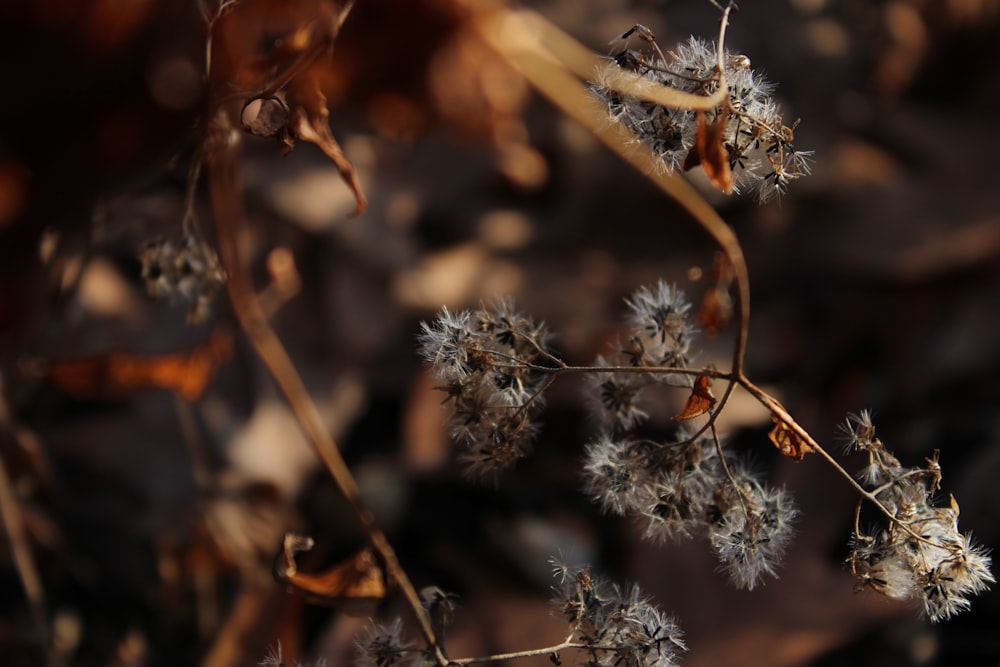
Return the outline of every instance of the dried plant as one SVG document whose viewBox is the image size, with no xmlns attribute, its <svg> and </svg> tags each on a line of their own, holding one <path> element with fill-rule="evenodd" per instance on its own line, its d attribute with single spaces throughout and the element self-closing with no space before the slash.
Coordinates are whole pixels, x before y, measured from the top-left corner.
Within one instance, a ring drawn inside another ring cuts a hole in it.
<svg viewBox="0 0 1000 667">
<path fill-rule="evenodd" d="M 770 440 L 786 456 L 800 461 L 810 452 L 829 462 L 887 522 L 877 535 L 855 530 L 850 565 L 861 583 L 891 597 L 923 599 L 928 617 L 940 621 L 968 607 L 970 598 L 993 582 L 986 552 L 957 530 L 957 504 L 937 509 L 927 500 L 941 477 L 936 458 L 926 469 L 905 470 L 877 441 L 865 414 L 848 422 L 853 444 L 873 459 L 863 487 L 778 402 L 744 375 L 744 362 L 750 313 L 748 269 L 737 238 L 704 199 L 674 172 L 701 165 L 715 186 L 726 192 L 749 188 L 761 202 L 783 193 L 791 180 L 809 174 L 809 154 L 792 146 L 794 123 L 786 126 L 770 95 L 774 88 L 750 68 L 748 57 L 726 52 L 725 36 L 732 5 L 724 7 L 716 44 L 693 39 L 664 56 L 649 30 L 638 25 L 614 40 L 609 58 L 596 57 L 535 14 L 494 5 L 470 10 L 479 35 L 534 86 L 686 209 L 720 245 L 726 269 L 702 318 L 712 329 L 721 329 L 729 319 L 729 285 L 734 286 L 736 326 L 731 369 L 723 371 L 690 365 L 698 331 L 691 320 L 692 306 L 680 290 L 664 282 L 639 289 L 628 302 L 627 333 L 622 343 L 591 366 L 569 366 L 550 348 L 548 330 L 504 300 L 459 313 L 443 309 L 436 319 L 423 325 L 418 344 L 452 407 L 451 431 L 473 476 L 500 480 L 502 473 L 531 451 L 539 405 L 552 382 L 563 376 L 580 376 L 604 430 L 587 445 L 582 487 L 606 511 L 637 516 L 646 523 L 645 536 L 656 541 L 705 534 L 722 570 L 737 587 L 752 589 L 777 574 L 797 513 L 786 491 L 771 486 L 728 452 L 715 424 L 735 389 L 746 391 L 770 411 L 775 424 Z M 637 588 L 620 588 L 591 575 L 589 570 L 558 565 L 554 605 L 568 623 L 567 639 L 559 645 L 483 657 L 450 658 L 430 604 L 413 587 L 386 540 L 363 507 L 352 477 L 320 424 L 309 397 L 261 313 L 232 240 L 240 209 L 230 174 L 232 155 L 226 152 L 206 157 L 223 267 L 236 314 L 285 393 L 321 458 L 355 509 L 390 582 L 401 590 L 420 629 L 422 646 L 404 638 L 401 621 L 372 626 L 357 642 L 360 664 L 383 666 L 417 664 L 457 665 L 548 654 L 558 665 L 561 651 L 577 650 L 590 665 L 673 665 L 685 648 L 678 625 L 647 601 Z M 643 438 L 637 431 L 652 409 L 642 401 L 649 389 L 667 387 L 689 394 L 675 438 L 662 442 Z M 290 74 L 242 97 L 265 102 L 296 79 Z M 591 115 L 588 102 L 595 95 L 605 103 L 607 120 Z M 235 129 L 236 121 L 220 106 L 216 126 Z M 642 40 L 652 55 L 628 48 L 630 38 Z M 326 36 L 332 46 L 344 14 Z M 361 211 L 365 201 L 352 181 Z M 338 161 L 350 183 L 352 171 Z"/>
<path fill-rule="evenodd" d="M 870 455 L 861 485 L 771 396 L 751 381 L 743 371 L 749 311 L 749 287 L 744 257 L 730 229 L 673 172 L 701 165 L 714 185 L 727 193 L 746 186 L 761 203 L 783 193 L 791 180 L 808 174 L 810 154 L 793 148 L 793 127 L 785 126 L 770 96 L 772 87 L 750 68 L 748 57 L 726 53 L 723 42 L 731 5 L 723 9 L 722 28 L 715 46 L 693 38 L 665 57 L 646 28 L 636 25 L 613 42 L 610 60 L 596 63 L 538 16 L 503 11 L 483 23 L 484 34 L 538 88 L 688 209 L 721 246 L 735 286 L 738 327 L 730 371 L 690 366 L 697 330 L 691 319 L 692 305 L 678 288 L 664 282 L 641 288 L 628 301 L 627 334 L 617 347 L 590 366 L 569 366 L 548 347 L 548 331 L 505 301 L 455 313 L 444 309 L 435 321 L 423 325 L 418 344 L 452 405 L 453 433 L 474 476 L 495 476 L 529 451 L 534 415 L 546 389 L 560 376 L 583 376 L 588 400 L 604 430 L 586 448 L 582 488 L 608 513 L 635 516 L 645 523 L 645 537 L 656 541 L 705 534 L 722 570 L 736 587 L 752 589 L 774 575 L 791 540 L 797 512 L 785 490 L 773 488 L 728 452 L 715 424 L 735 388 L 746 391 L 771 412 L 774 424 L 769 440 L 786 456 L 799 461 L 812 452 L 827 461 L 860 495 L 869 504 L 886 520 L 879 532 L 854 530 L 849 566 L 860 584 L 892 598 L 922 600 L 925 614 L 936 622 L 969 608 L 971 598 L 994 582 L 986 550 L 958 531 L 958 504 L 938 508 L 931 502 L 942 476 L 936 453 L 925 468 L 904 468 L 877 440 L 867 412 L 849 418 L 846 427 L 853 448 Z M 452 661 L 457 664 L 548 653 L 558 665 L 560 651 L 578 649 L 590 665 L 672 665 L 684 647 L 678 627 L 645 602 L 637 589 L 623 590 L 591 578 L 589 571 L 560 566 L 554 605 L 569 619 L 570 633 L 561 645 L 519 653 Z M 653 388 L 674 387 L 689 394 L 674 438 L 661 442 L 642 437 L 638 432 L 653 406 L 642 399 Z M 603 101 L 613 125 L 605 126 L 579 111 L 580 85 L 571 74 L 597 73 L 588 89 Z M 702 309 L 701 318 L 715 331 L 728 318 L 726 280 Z M 630 37 L 641 38 L 654 53 L 651 57 L 626 47 Z M 371 660 L 375 642 L 359 646 L 362 661 Z M 374 664 L 402 664 L 402 648 L 389 661 Z M 713 383 L 725 386 L 718 400 L 712 392 Z"/>
<path fill-rule="evenodd" d="M 764 203 L 785 192 L 789 182 L 810 173 L 809 160 L 813 152 L 797 150 L 793 145 L 794 127 L 785 125 L 773 98 L 774 86 L 750 67 L 748 56 L 724 52 L 714 44 L 693 37 L 665 56 L 648 28 L 638 24 L 612 42 L 611 62 L 597 72 L 593 90 L 606 103 L 610 119 L 620 124 L 660 160 L 667 172 L 702 165 L 714 184 L 727 193 L 745 189 L 753 191 L 758 201 Z M 720 89 L 720 82 L 725 82 L 727 93 L 717 107 L 707 111 L 693 111 L 682 106 L 672 106 L 637 98 L 617 90 L 616 85 L 629 88 L 664 87 L 689 94 L 707 97 Z M 630 38 L 644 40 L 652 50 L 652 57 L 628 48 Z"/>
<path fill-rule="evenodd" d="M 930 621 L 942 621 L 970 608 L 971 600 L 995 582 L 987 549 L 959 530 L 957 501 L 938 502 L 942 472 L 937 452 L 921 467 L 906 467 L 877 439 L 869 412 L 849 416 L 843 428 L 851 450 L 869 458 L 857 479 L 778 402 L 744 372 L 750 316 L 750 281 L 742 248 L 732 229 L 679 172 L 699 168 L 722 193 L 750 192 L 761 203 L 784 194 L 792 181 L 810 174 L 811 153 L 793 145 L 796 122 L 786 123 L 772 96 L 775 87 L 750 66 L 749 57 L 727 51 L 725 36 L 733 4 L 724 5 L 715 42 L 693 38 L 664 53 L 647 27 L 637 25 L 613 39 L 608 56 L 596 55 L 531 11 L 513 10 L 500 2 L 455 2 L 455 12 L 484 46 L 687 212 L 720 247 L 714 286 L 698 309 L 678 287 L 664 281 L 638 288 L 626 302 L 622 338 L 590 365 L 572 365 L 557 353 L 549 329 L 503 298 L 469 310 L 443 310 L 421 327 L 416 344 L 450 406 L 450 429 L 470 476 L 503 485 L 503 474 L 532 452 L 546 393 L 556 381 L 575 377 L 597 425 L 584 450 L 580 488 L 606 513 L 634 518 L 653 543 L 704 536 L 724 576 L 737 588 L 753 589 L 778 576 L 799 514 L 791 498 L 731 451 L 717 424 L 734 392 L 743 391 L 767 409 L 774 423 L 769 441 L 792 460 L 823 459 L 860 497 L 847 565 L 859 585 L 891 598 L 919 601 Z M 560 665 L 563 653 L 575 652 L 585 665 L 671 667 L 687 649 L 679 625 L 636 587 L 611 583 L 584 567 L 554 561 L 553 611 L 566 623 L 565 639 L 558 644 L 485 656 L 451 657 L 443 635 L 455 608 L 448 594 L 434 587 L 418 591 L 362 498 L 361 491 L 270 320 L 276 304 L 266 304 L 252 281 L 241 240 L 247 218 L 240 174 L 241 149 L 246 135 L 273 138 L 281 154 L 306 141 L 330 159 L 356 199 L 356 215 L 367 205 L 357 174 L 332 133 L 323 87 L 327 63 L 354 6 L 351 0 L 303 0 L 286 6 L 288 31 L 263 54 L 240 31 L 266 11 L 252 2 L 200 2 L 206 26 L 205 72 L 209 96 L 188 178 L 185 214 L 177 237 L 152 240 L 140 250 L 141 276 L 151 294 L 190 302 L 189 323 L 201 322 L 219 286 L 224 285 L 234 318 L 287 401 L 300 427 L 353 512 L 366 542 L 352 557 L 318 576 L 301 573 L 295 557 L 313 547 L 312 539 L 288 533 L 277 561 L 277 576 L 288 589 L 313 601 L 381 600 L 394 591 L 404 600 L 420 638 L 412 637 L 402 619 L 373 623 L 356 639 L 357 664 L 376 667 L 423 665 L 452 666 L 544 655 Z M 230 346 L 222 343 L 183 357 L 199 377 L 162 371 L 179 367 L 173 357 L 140 368 L 115 386 L 168 386 L 183 398 L 198 398 Z M 732 361 L 725 370 L 695 364 L 702 330 L 722 331 L 733 330 Z M 664 407 L 663 392 L 677 392 L 683 404 L 670 437 L 650 437 L 645 427 Z M 14 544 L 18 571 L 42 627 L 45 623 L 36 572 L 22 544 Z M 194 209 L 200 189 L 207 190 L 213 235 L 203 231 Z M 106 366 L 90 362 L 63 368 L 67 384 Z M 12 524 L 6 472 L 0 465 L 0 506 L 5 524 Z M 265 667 L 284 667 L 280 644 L 259 663 Z M 875 515 L 878 527 L 862 527 L 862 513 Z M 229 509 L 220 501 L 208 513 Z M 256 550 L 263 537 L 243 550 Z"/>
</svg>

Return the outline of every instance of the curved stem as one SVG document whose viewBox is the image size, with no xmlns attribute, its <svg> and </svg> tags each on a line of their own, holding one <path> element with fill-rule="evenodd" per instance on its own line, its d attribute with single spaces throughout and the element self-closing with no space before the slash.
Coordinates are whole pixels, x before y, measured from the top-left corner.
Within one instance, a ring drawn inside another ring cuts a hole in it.
<svg viewBox="0 0 1000 667">
<path fill-rule="evenodd" d="M 242 328 L 291 408 L 299 424 L 315 452 L 354 511 L 369 542 L 381 558 L 389 578 L 396 582 L 418 622 L 422 634 L 433 651 L 438 664 L 447 665 L 447 659 L 415 588 L 403 569 L 387 538 L 375 523 L 373 516 L 363 503 L 359 489 L 336 444 L 324 425 L 321 415 L 283 345 L 271 326 L 257 296 L 238 248 L 238 232 L 245 219 L 243 208 L 242 191 L 239 185 L 235 145 L 207 157 L 209 191 L 215 222 L 220 259 L 227 276 L 226 285 L 233 310 Z M 232 113 L 220 108 L 214 126 L 225 131 L 236 126 Z"/>
<path fill-rule="evenodd" d="M 540 16 L 531 12 L 500 9 L 479 22 L 480 31 L 486 41 L 538 90 L 566 115 L 579 123 L 624 161 L 634 167 L 696 220 L 726 255 L 734 271 L 738 318 L 732 363 L 734 376 L 742 375 L 749 327 L 750 299 L 749 274 L 744 254 L 734 231 L 693 187 L 679 175 L 664 172 L 657 164 L 651 151 L 634 145 L 634 139 L 621 124 L 611 124 L 591 111 L 592 94 L 580 79 L 591 79 L 601 61 L 594 54 Z M 728 94 L 725 78 L 720 78 L 719 90 L 712 96 L 714 109 Z M 719 44 L 724 40 L 729 8 L 724 11 Z M 657 102 L 675 106 L 679 103 Z"/>
</svg>

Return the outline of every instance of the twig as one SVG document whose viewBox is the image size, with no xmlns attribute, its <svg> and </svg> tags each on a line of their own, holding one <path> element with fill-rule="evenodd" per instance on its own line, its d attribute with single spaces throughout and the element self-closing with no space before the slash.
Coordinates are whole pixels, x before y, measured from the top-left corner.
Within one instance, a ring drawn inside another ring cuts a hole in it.
<svg viewBox="0 0 1000 667">
<path fill-rule="evenodd" d="M 937 547 L 941 546 L 914 532 L 908 525 L 893 514 L 873 493 L 866 489 L 794 419 L 791 415 L 778 401 L 752 382 L 745 375 L 741 374 L 737 379 L 738 384 L 746 390 L 763 405 L 769 409 L 775 417 L 804 442 L 817 454 L 835 469 L 855 490 L 860 496 L 871 503 L 882 513 L 887 517 L 891 525 L 895 525 L 919 542 Z"/>
<path fill-rule="evenodd" d="M 734 373 L 705 368 L 691 368 L 628 366 L 569 366 L 556 356 L 548 355 L 557 365 L 553 367 L 523 361 L 499 351 L 492 354 L 511 362 L 512 367 L 521 367 L 549 374 L 553 379 L 557 376 L 567 374 L 593 373 L 636 374 L 667 374 L 691 376 L 704 376 L 727 381 L 727 387 L 706 421 L 690 439 L 695 439 L 711 429 L 714 435 L 715 422 L 737 385 L 746 391 L 847 480 L 862 498 L 870 502 L 895 525 L 920 542 L 933 546 L 941 546 L 917 534 L 911 529 L 876 497 L 882 488 L 871 491 L 866 489 L 803 428 L 777 400 L 753 382 L 742 372 Z M 537 393 L 541 393 L 551 382 L 547 382 Z M 725 465 L 727 476 L 733 481 L 732 476 Z"/>
<path fill-rule="evenodd" d="M 555 654 L 562 650 L 571 649 L 582 649 L 593 648 L 592 645 L 571 641 L 572 637 L 560 644 L 543 648 L 526 650 L 479 657 L 464 658 L 451 660 L 449 665 L 464 665 L 489 662 L 497 662 L 514 659 Z"/>
<path fill-rule="evenodd" d="M 309 442 L 339 489 L 354 511 L 369 542 L 382 559 L 388 577 L 398 585 L 417 620 L 423 635 L 440 665 L 448 663 L 422 605 L 419 595 L 400 564 L 395 552 L 362 501 L 360 491 L 335 442 L 327 430 L 316 406 L 282 343 L 269 324 L 238 248 L 238 233 L 245 218 L 237 165 L 235 144 L 212 155 L 206 160 L 209 187 L 221 263 L 227 275 L 227 291 L 235 314 L 243 330 L 287 401 Z M 219 108 L 215 121 L 211 125 L 221 132 L 227 132 L 236 125 L 233 111 Z"/>
</svg>

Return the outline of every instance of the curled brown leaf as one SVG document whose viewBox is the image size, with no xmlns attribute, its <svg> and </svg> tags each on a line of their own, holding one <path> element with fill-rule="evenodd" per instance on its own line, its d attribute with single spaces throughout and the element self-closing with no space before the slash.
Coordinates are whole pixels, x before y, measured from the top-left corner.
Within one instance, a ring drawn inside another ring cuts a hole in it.
<svg viewBox="0 0 1000 667">
<path fill-rule="evenodd" d="M 313 603 L 331 606 L 351 602 L 372 602 L 380 600 L 386 596 L 387 588 L 384 572 L 371 548 L 364 547 L 346 559 L 319 573 L 307 573 L 299 571 L 295 556 L 314 547 L 312 538 L 290 533 L 285 536 L 283 548 L 279 553 L 275 563 L 274 572 L 277 579 L 293 592 Z"/>
<path fill-rule="evenodd" d="M 692 388 L 692 392 L 689 397 L 682 412 L 674 417 L 673 419 L 678 421 L 691 419 L 702 415 L 709 411 L 716 403 L 716 399 L 711 391 L 711 378 L 706 375 L 699 375 L 696 379 Z"/>
<path fill-rule="evenodd" d="M 772 419 L 775 424 L 769 434 L 769 438 L 772 442 L 784 456 L 800 461 L 804 458 L 805 454 L 811 452 L 812 448 L 800 435 L 796 433 L 782 420 L 776 415 L 772 413 Z"/>
<path fill-rule="evenodd" d="M 728 113 L 720 113 L 714 121 L 710 122 L 706 120 L 704 112 L 699 111 L 697 118 L 697 127 L 694 144 L 685 159 L 683 166 L 684 170 L 689 170 L 698 165 L 702 166 L 711 183 L 725 194 L 731 194 L 733 189 L 733 182 L 728 153 L 722 141 L 722 136 L 728 121 Z"/>
</svg>

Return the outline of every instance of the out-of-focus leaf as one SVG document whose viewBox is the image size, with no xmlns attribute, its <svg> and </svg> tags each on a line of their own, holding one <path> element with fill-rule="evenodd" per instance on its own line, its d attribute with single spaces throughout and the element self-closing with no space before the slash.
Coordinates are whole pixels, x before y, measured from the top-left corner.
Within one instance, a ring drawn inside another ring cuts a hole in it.
<svg viewBox="0 0 1000 667">
<path fill-rule="evenodd" d="M 714 337 L 730 322 L 733 312 L 733 303 L 729 290 L 734 279 L 734 273 L 731 264 L 723 252 L 716 253 L 710 276 L 713 282 L 712 286 L 703 296 L 697 315 L 698 323 L 707 336 Z"/>
<path fill-rule="evenodd" d="M 228 332 L 218 330 L 201 345 L 187 351 L 163 355 L 149 355 L 115 352 L 100 356 L 50 361 L 45 375 L 55 386 L 68 394 L 81 399 L 119 398 L 150 389 L 167 389 L 173 391 L 186 400 L 193 401 L 201 397 L 214 377 L 217 369 L 232 356 L 232 337 Z"/>
</svg>

